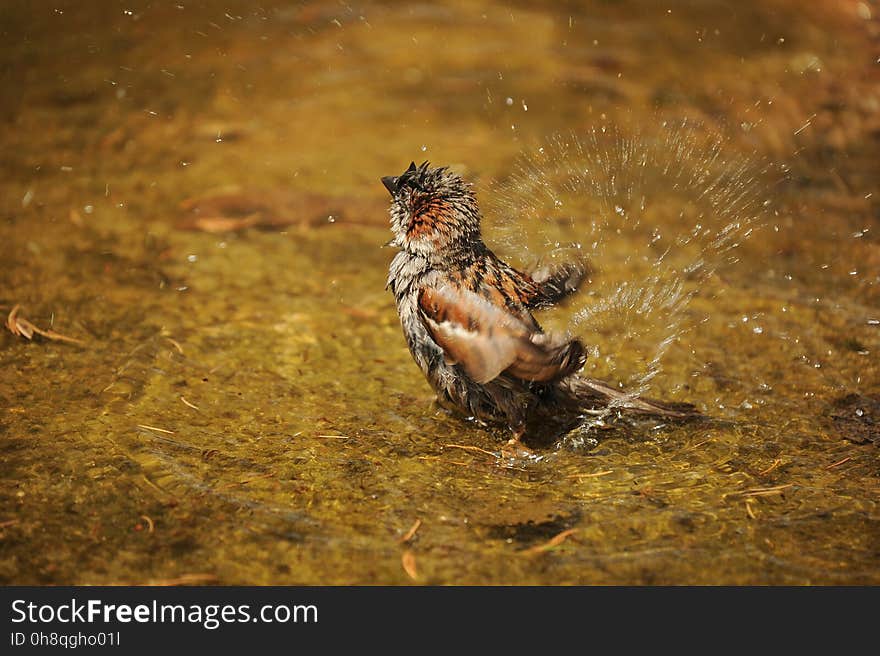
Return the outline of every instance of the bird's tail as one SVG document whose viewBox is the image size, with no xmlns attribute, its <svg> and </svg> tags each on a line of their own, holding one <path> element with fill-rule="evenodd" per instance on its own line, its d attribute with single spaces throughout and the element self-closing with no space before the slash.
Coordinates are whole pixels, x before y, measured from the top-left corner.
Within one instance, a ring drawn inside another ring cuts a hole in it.
<svg viewBox="0 0 880 656">
<path fill-rule="evenodd" d="M 703 416 L 692 403 L 664 402 L 633 395 L 614 388 L 599 380 L 577 376 L 573 376 L 565 380 L 566 386 L 576 402 L 585 409 L 594 409 L 602 407 L 614 406 L 624 411 L 644 415 L 683 420 L 699 418 Z"/>
</svg>

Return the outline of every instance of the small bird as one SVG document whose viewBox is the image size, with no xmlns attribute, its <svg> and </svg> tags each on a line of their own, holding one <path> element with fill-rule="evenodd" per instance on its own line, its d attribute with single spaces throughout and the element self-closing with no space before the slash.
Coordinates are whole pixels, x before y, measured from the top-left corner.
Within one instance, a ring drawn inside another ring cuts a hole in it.
<svg viewBox="0 0 880 656">
<path fill-rule="evenodd" d="M 416 167 L 414 161 L 402 175 L 383 177 L 382 182 L 391 195 L 390 218 L 393 239 L 387 244 L 398 249 L 390 265 L 387 287 L 394 294 L 401 324 L 412 356 L 435 391 L 441 403 L 485 424 L 505 424 L 513 434 L 506 447 L 517 450 L 524 435 L 551 425 L 567 430 L 613 403 L 623 411 L 680 420 L 700 415 L 691 404 L 663 403 L 626 394 L 605 383 L 578 375 L 588 357 L 581 340 L 544 332 L 531 312 L 551 307 L 578 289 L 589 271 L 585 262 L 572 262 L 526 274 L 497 258 L 481 237 L 481 214 L 471 185 L 445 167 L 431 168 L 427 161 Z"/>
</svg>

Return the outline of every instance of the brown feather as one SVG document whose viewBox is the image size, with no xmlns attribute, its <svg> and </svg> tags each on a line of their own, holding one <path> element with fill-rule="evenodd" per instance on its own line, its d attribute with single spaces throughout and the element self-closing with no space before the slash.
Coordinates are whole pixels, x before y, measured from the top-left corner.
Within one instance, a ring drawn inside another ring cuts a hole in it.
<svg viewBox="0 0 880 656">
<path fill-rule="evenodd" d="M 570 261 L 554 267 L 544 266 L 524 276 L 528 284 L 523 286 L 525 298 L 524 304 L 531 309 L 537 309 L 554 305 L 576 291 L 590 273 L 591 269 L 587 261 Z"/>
<path fill-rule="evenodd" d="M 437 344 L 443 349 L 447 363 L 460 365 L 476 383 L 487 383 L 505 372 L 513 376 L 527 381 L 546 382 L 568 375 L 581 367 L 585 359 L 583 346 L 576 340 L 570 341 L 533 330 L 524 322 L 509 312 L 487 301 L 473 292 L 445 285 L 436 288 L 428 287 L 421 289 L 419 303 L 426 326 Z"/>
</svg>

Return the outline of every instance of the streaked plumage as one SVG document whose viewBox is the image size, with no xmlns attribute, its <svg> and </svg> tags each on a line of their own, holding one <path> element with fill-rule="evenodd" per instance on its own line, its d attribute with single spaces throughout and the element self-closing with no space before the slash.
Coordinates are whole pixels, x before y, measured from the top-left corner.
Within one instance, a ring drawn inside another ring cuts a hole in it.
<svg viewBox="0 0 880 656">
<path fill-rule="evenodd" d="M 479 421 L 507 424 L 518 441 L 530 424 L 548 421 L 568 426 L 585 412 L 607 405 L 613 399 L 623 400 L 622 409 L 678 419 L 696 414 L 691 406 L 664 404 L 644 399 L 626 399 L 624 394 L 601 382 L 576 375 L 586 362 L 586 352 L 580 340 L 544 332 L 532 314 L 535 309 L 551 306 L 578 288 L 587 271 L 585 263 L 573 263 L 531 274 L 520 272 L 499 259 L 482 241 L 480 225 L 481 215 L 470 185 L 446 168 L 431 168 L 427 162 L 417 167 L 413 162 L 403 174 L 381 179 L 392 196 L 390 213 L 393 238 L 389 244 L 399 249 L 389 268 L 388 287 L 394 294 L 402 326 L 411 354 L 442 402 Z"/>
</svg>

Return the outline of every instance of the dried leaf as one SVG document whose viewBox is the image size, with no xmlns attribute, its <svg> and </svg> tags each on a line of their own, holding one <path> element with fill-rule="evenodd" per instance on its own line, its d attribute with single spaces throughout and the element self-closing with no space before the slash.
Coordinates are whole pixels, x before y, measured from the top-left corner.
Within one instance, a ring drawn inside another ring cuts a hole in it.
<svg viewBox="0 0 880 656">
<path fill-rule="evenodd" d="M 226 187 L 180 202 L 182 214 L 178 222 L 178 228 L 214 233 L 236 232 L 251 228 L 267 230 L 282 230 L 291 225 L 315 227 L 337 223 L 383 225 L 387 220 L 387 204 L 376 199 L 361 199 L 328 196 L 320 194 L 282 190 L 260 190 L 246 191 L 233 187 Z"/>
<path fill-rule="evenodd" d="M 192 222 L 187 226 L 192 229 L 210 233 L 216 233 L 235 232 L 249 228 L 259 226 L 262 216 L 258 211 L 254 213 L 240 218 L 225 216 L 217 216 L 213 215 L 192 217 Z"/>
<path fill-rule="evenodd" d="M 156 579 L 148 581 L 142 585 L 151 586 L 161 586 L 165 587 L 172 586 L 196 586 L 217 583 L 219 579 L 216 575 L 210 574 L 193 573 L 191 574 L 184 574 L 177 577 L 165 579 Z"/>
<path fill-rule="evenodd" d="M 82 340 L 69 337 L 51 330 L 42 330 L 35 325 L 26 318 L 20 315 L 20 304 L 16 304 L 12 309 L 7 317 L 6 324 L 7 327 L 13 335 L 23 337 L 29 340 L 33 340 L 33 335 L 37 334 L 52 341 L 59 341 L 81 345 L 85 345 Z"/>
<path fill-rule="evenodd" d="M 408 549 L 403 552 L 401 560 L 402 566 L 407 575 L 414 581 L 418 581 L 418 573 L 416 567 L 416 562 L 414 553 Z"/>
</svg>

